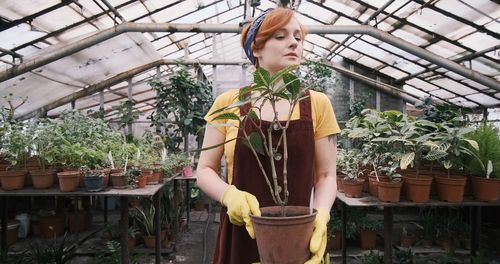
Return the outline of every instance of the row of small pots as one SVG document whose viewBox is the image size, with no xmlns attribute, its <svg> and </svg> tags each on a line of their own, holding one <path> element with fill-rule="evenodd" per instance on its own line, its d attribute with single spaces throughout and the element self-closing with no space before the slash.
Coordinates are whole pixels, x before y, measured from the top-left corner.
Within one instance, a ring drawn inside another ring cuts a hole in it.
<svg viewBox="0 0 500 264">
<path fill-rule="evenodd" d="M 402 181 L 395 182 L 391 182 L 388 177 L 380 176 L 379 177 L 371 176 L 367 180 L 363 178 L 359 178 L 354 181 L 346 179 L 339 174 L 337 183 L 339 191 L 345 192 L 347 197 L 360 197 L 363 190 L 363 185 L 367 184 L 369 193 L 383 202 L 399 202 L 402 192 L 407 200 L 418 203 L 427 203 L 430 199 L 433 182 L 435 182 L 434 188 L 436 189 L 438 199 L 446 202 L 459 203 L 463 201 L 464 194 L 466 187 L 468 177 L 460 176 L 436 176 L 434 177 L 421 175 L 417 177 L 415 176 L 406 176 L 402 177 Z M 480 177 L 470 177 L 472 188 L 472 194 L 475 200 L 486 202 L 496 202 L 500 197 L 500 179 L 488 179 Z"/>
<path fill-rule="evenodd" d="M 0 171 L 0 176 L 1 188 L 8 191 L 13 190 L 18 190 L 24 188 L 26 179 L 29 174 L 34 188 L 37 189 L 44 189 L 53 187 L 57 175 L 60 192 L 71 192 L 76 190 L 80 187 L 85 187 L 87 191 L 95 192 L 104 190 L 108 185 L 110 177 L 113 188 L 121 189 L 128 188 L 128 183 L 127 179 L 119 169 L 115 171 L 108 169 L 103 169 L 103 176 L 89 177 L 83 176 L 79 170 L 71 170 L 59 172 L 53 169 L 47 170 L 33 170 L 35 171 L 18 170 Z M 142 174 L 138 178 L 138 188 L 144 188 L 146 184 L 158 184 L 163 177 L 163 171 L 143 170 Z"/>
</svg>

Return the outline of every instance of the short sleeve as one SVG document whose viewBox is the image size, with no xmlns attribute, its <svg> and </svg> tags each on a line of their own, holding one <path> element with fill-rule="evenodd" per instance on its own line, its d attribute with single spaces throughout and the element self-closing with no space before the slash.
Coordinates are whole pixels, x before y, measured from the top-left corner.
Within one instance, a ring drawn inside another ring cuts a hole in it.
<svg viewBox="0 0 500 264">
<path fill-rule="evenodd" d="M 218 96 L 215 100 L 213 104 L 208 112 L 205 116 L 204 119 L 207 123 L 208 125 L 212 125 L 225 135 L 227 134 L 227 127 L 222 125 L 228 121 L 223 119 L 216 120 L 212 120 L 213 118 L 217 116 L 217 113 L 216 115 L 212 115 L 213 112 L 217 111 L 217 110 L 228 106 L 233 103 L 236 97 L 238 90 L 230 90 Z"/>
<path fill-rule="evenodd" d="M 319 139 L 329 135 L 336 134 L 340 133 L 340 129 L 336 119 L 332 105 L 328 97 L 324 93 L 315 92 L 315 99 L 313 103 L 314 110 L 315 114 L 315 139 Z"/>
</svg>

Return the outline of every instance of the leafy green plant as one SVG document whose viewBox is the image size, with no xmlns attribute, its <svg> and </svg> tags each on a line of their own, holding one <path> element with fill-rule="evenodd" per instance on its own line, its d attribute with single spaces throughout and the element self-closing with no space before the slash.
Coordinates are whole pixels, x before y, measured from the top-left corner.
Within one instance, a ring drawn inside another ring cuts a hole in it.
<svg viewBox="0 0 500 264">
<path fill-rule="evenodd" d="M 411 248 L 407 249 L 398 249 L 395 253 L 396 263 L 399 264 L 415 264 L 415 256 L 414 252 L 412 252 Z"/>
<path fill-rule="evenodd" d="M 249 134 L 243 129 L 243 135 L 242 142 L 249 147 L 265 179 L 274 202 L 276 205 L 285 206 L 288 202 L 289 193 L 287 184 L 288 180 L 288 161 L 287 132 L 292 114 L 298 102 L 309 96 L 306 94 L 308 87 L 301 88 L 301 80 L 291 72 L 296 69 L 297 65 L 291 65 L 271 76 L 269 72 L 262 68 L 255 69 L 254 78 L 254 85 L 239 90 L 238 101 L 230 105 L 214 111 L 210 116 L 214 116 L 212 120 L 233 120 L 238 122 L 238 127 L 243 128 L 248 124 L 254 127 L 255 131 Z M 276 111 L 276 105 L 279 100 L 286 100 L 291 106 L 287 115 L 288 119 L 281 123 Z M 273 110 L 271 124 L 268 129 L 263 129 L 262 115 L 262 108 L 265 104 L 269 104 Z M 227 112 L 231 109 L 236 108 L 249 103 L 252 109 L 248 113 L 238 115 L 233 112 Z M 283 183 L 281 186 L 278 182 L 277 162 L 283 162 Z M 268 161 L 272 170 L 268 171 L 264 170 L 263 162 L 259 157 L 259 153 Z M 273 131 L 279 135 L 278 142 L 273 142 L 272 135 Z M 282 146 L 284 150 L 278 151 Z M 279 82 L 283 79 L 283 83 Z"/>
<path fill-rule="evenodd" d="M 148 118 L 152 121 L 151 126 L 155 127 L 158 134 L 162 135 L 166 135 L 168 139 L 166 145 L 169 152 L 173 152 L 178 151 L 181 143 L 189 134 L 198 136 L 198 133 L 205 124 L 204 116 L 208 111 L 213 102 L 212 92 L 209 86 L 194 79 L 185 66 L 178 65 L 179 70 L 170 76 L 167 83 L 156 78 L 152 79 L 148 84 L 157 92 L 155 110 Z"/>
<path fill-rule="evenodd" d="M 155 234 L 155 227 L 154 222 L 155 210 L 154 206 L 151 205 L 153 204 L 145 204 L 147 205 L 143 207 L 145 208 L 135 207 L 135 211 L 133 214 L 134 219 L 137 220 L 143 230 L 147 236 L 154 236 Z"/>
<path fill-rule="evenodd" d="M 137 188 L 138 181 L 138 177 L 141 175 L 142 171 L 137 167 L 132 167 L 128 169 L 127 169 L 124 175 L 128 178 L 127 179 L 128 185 L 129 185 L 135 188 L 136 186 Z"/>
<path fill-rule="evenodd" d="M 378 231 L 382 229 L 382 223 L 379 221 L 371 219 L 367 216 L 366 216 L 359 218 L 356 222 L 356 226 L 360 229 L 365 230 Z"/>
<path fill-rule="evenodd" d="M 476 141 L 478 145 L 478 149 L 476 149 L 471 146 L 465 146 L 469 151 L 472 157 L 473 158 L 464 158 L 462 161 L 466 170 L 475 176 L 486 177 L 487 173 L 487 167 L 488 161 L 492 162 L 493 170 L 491 174 L 491 178 L 500 178 L 500 143 L 499 130 L 490 124 L 482 124 L 478 129 L 467 135 L 468 139 Z"/>
<path fill-rule="evenodd" d="M 107 251 L 102 251 L 97 254 L 96 257 L 91 260 L 92 264 L 121 264 L 121 243 L 115 240 L 107 241 L 106 247 Z M 144 263 L 144 259 L 148 256 L 144 253 L 139 253 L 133 250 L 131 251 L 129 258 L 129 262 L 133 264 L 137 264 Z"/>
<path fill-rule="evenodd" d="M 61 264 L 68 263 L 76 257 L 75 251 L 76 249 L 76 245 L 69 242 L 65 235 L 62 240 L 58 241 L 54 239 L 54 243 L 47 243 L 44 241 L 36 241 L 30 244 L 29 249 L 26 258 L 27 262 L 32 263 L 48 263 Z"/>
<path fill-rule="evenodd" d="M 119 127 L 120 129 L 126 127 L 126 126 L 131 124 L 142 115 L 145 114 L 141 111 L 137 110 L 133 110 L 134 104 L 136 103 L 132 100 L 129 100 L 129 99 L 122 102 L 118 105 L 112 107 L 112 110 L 115 111 L 119 122 Z"/>
<path fill-rule="evenodd" d="M 370 251 L 369 254 L 366 254 L 360 257 L 355 257 L 356 261 L 356 263 L 361 264 L 383 264 L 384 262 L 383 254 L 382 256 L 380 253 L 380 252 L 375 253 L 374 251 Z"/>
<path fill-rule="evenodd" d="M 421 231 L 421 235 L 423 239 L 430 240 L 432 241 L 436 236 L 436 230 L 437 220 L 435 216 L 435 211 L 431 209 L 425 209 L 427 210 L 423 210 L 419 213 L 419 217 L 420 221 L 414 223 Z"/>
<path fill-rule="evenodd" d="M 361 151 L 357 149 L 348 149 L 350 150 L 343 149 L 339 149 L 337 157 L 337 164 L 341 172 L 346 175 L 345 179 L 356 180 L 361 173 L 360 170 L 360 165 L 363 158 Z"/>
<path fill-rule="evenodd" d="M 9 254 L 9 253 L 8 249 L 4 250 L 0 250 L 0 260 L 1 260 L 3 264 L 22 264 L 26 263 L 26 258 L 24 254 L 27 252 Z"/>
</svg>

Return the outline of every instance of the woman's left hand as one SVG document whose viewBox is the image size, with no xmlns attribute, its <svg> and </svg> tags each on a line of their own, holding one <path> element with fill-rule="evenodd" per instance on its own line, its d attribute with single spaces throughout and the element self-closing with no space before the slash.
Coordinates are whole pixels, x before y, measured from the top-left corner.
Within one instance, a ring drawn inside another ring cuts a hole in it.
<svg viewBox="0 0 500 264">
<path fill-rule="evenodd" d="M 322 262 L 324 253 L 325 253 L 327 241 L 327 224 L 330 218 L 330 214 L 326 209 L 322 208 L 317 208 L 317 214 L 314 223 L 314 227 L 312 236 L 310 242 L 310 251 L 312 255 L 311 259 L 310 259 L 304 264 L 317 264 Z"/>
</svg>

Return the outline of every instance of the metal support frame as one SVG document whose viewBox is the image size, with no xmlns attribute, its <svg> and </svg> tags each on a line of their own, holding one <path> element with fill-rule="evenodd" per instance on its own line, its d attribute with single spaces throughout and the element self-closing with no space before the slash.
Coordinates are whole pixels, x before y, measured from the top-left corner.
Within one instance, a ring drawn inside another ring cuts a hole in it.
<svg viewBox="0 0 500 264">
<path fill-rule="evenodd" d="M 1 226 L 0 230 L 2 230 L 2 232 L 0 232 L 0 242 L 2 252 L 7 250 L 7 231 L 6 233 L 7 227 L 7 197 L 0 197 L 0 202 Z"/>
<path fill-rule="evenodd" d="M 19 75 L 30 71 L 104 41 L 123 33 L 130 32 L 174 32 L 239 33 L 241 29 L 240 25 L 220 24 L 186 24 L 164 23 L 134 23 L 127 22 L 99 32 L 91 36 L 76 42 L 70 44 L 54 52 L 44 54 L 1 72 L 0 73 L 0 82 L 7 80 Z M 366 34 L 395 46 L 405 51 L 413 54 L 463 76 L 496 90 L 500 91 L 500 82 L 481 74 L 479 72 L 468 69 L 461 65 L 410 43 L 394 36 L 384 31 L 366 25 L 350 26 L 318 25 L 304 26 L 308 32 L 312 34 Z"/>
<path fill-rule="evenodd" d="M 163 65 L 177 64 L 194 65 L 199 65 L 204 64 L 209 65 L 213 65 L 213 80 L 214 94 L 216 91 L 217 82 L 216 69 L 216 65 L 245 65 L 249 63 L 243 60 L 239 61 L 229 61 L 203 60 L 191 59 L 182 61 L 178 61 L 170 59 L 164 59 L 149 63 L 119 74 L 106 80 L 100 82 L 89 86 L 85 89 L 74 93 L 70 95 L 49 103 L 37 109 L 16 117 L 19 119 L 27 119 L 32 118 L 40 114 L 40 109 L 46 112 L 77 99 L 80 98 L 91 95 L 135 76 L 156 67 Z M 420 102 L 420 100 L 407 93 L 401 89 L 370 78 L 336 64 L 330 63 L 325 63 L 325 65 L 356 80 L 369 85 L 376 89 L 402 99 L 413 104 Z"/>
<path fill-rule="evenodd" d="M 120 230 L 127 230 L 127 232 L 121 232 L 120 236 L 121 248 L 121 263 L 124 264 L 130 264 L 129 260 L 128 239 L 129 217 L 128 201 L 128 197 L 127 196 L 124 196 L 120 197 L 120 210 L 121 214 L 120 219 Z"/>
<path fill-rule="evenodd" d="M 384 232 L 384 264 L 392 264 L 392 236 L 393 228 L 392 230 L 393 224 L 393 207 L 384 207 Z"/>
</svg>

